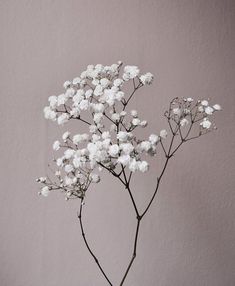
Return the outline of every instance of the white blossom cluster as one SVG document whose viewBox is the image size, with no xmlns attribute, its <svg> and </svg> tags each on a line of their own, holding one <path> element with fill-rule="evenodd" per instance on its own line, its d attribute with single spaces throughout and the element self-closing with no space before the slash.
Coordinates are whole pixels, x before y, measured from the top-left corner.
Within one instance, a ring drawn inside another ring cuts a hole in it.
<svg viewBox="0 0 235 286">
<path fill-rule="evenodd" d="M 49 178 L 39 178 L 37 181 L 43 184 L 40 194 L 47 196 L 51 190 L 55 190 L 60 189 L 66 192 L 66 198 L 79 197 L 84 196 L 86 190 L 91 182 L 99 182 L 101 177 L 96 173 L 104 168 L 110 171 L 121 170 L 121 168 L 126 168 L 131 172 L 139 171 L 146 172 L 149 167 L 148 162 L 142 159 L 144 154 L 154 155 L 156 152 L 156 147 L 160 137 L 152 133 L 146 140 L 138 140 L 133 132 L 138 127 L 147 127 L 147 121 L 140 119 L 136 110 L 128 112 L 125 109 L 132 95 L 126 95 L 122 87 L 131 80 L 134 88 L 134 92 L 142 86 L 151 84 L 154 76 L 150 73 L 140 75 L 139 67 L 127 65 L 123 69 L 122 75 L 121 73 L 122 61 L 110 66 L 96 65 L 89 65 L 85 71 L 71 81 L 67 81 L 63 84 L 65 91 L 61 95 L 48 97 L 49 105 L 44 108 L 44 112 L 45 118 L 56 122 L 60 125 L 64 124 L 70 120 L 75 119 L 82 121 L 88 125 L 88 132 L 83 134 L 75 134 L 71 135 L 70 132 L 65 132 L 60 140 L 55 141 L 53 145 L 53 149 L 60 152 L 60 156 L 55 160 L 57 168 L 55 175 L 59 182 L 55 182 L 49 181 Z M 163 138 L 167 137 L 164 130 L 161 133 Z M 82 118 L 87 118 L 87 114 L 90 116 L 89 121 Z"/>
<path fill-rule="evenodd" d="M 171 102 L 169 110 L 165 114 L 167 118 L 179 126 L 179 131 L 184 127 L 188 127 L 191 132 L 192 126 L 197 122 L 199 126 L 199 130 L 198 137 L 206 133 L 207 133 L 213 129 L 216 129 L 216 126 L 212 123 L 211 116 L 216 112 L 222 109 L 220 105 L 216 104 L 212 106 L 209 104 L 209 100 L 199 100 L 195 102 L 192 98 L 184 98 L 180 99 L 176 98 Z"/>
<path fill-rule="evenodd" d="M 87 189 L 91 183 L 98 183 L 100 179 L 99 172 L 105 169 L 114 175 L 119 176 L 124 175 L 124 170 L 130 174 L 137 171 L 146 172 L 149 168 L 149 164 L 145 159 L 146 155 L 152 156 L 156 154 L 158 144 L 168 136 L 165 129 L 156 134 L 151 134 L 145 141 L 136 137 L 136 128 L 147 127 L 147 121 L 140 118 L 136 110 L 127 111 L 126 108 L 135 93 L 139 88 L 152 83 L 153 77 L 152 73 L 141 74 L 138 67 L 129 65 L 122 67 L 122 61 L 110 66 L 96 65 L 90 65 L 78 77 L 64 83 L 64 92 L 57 96 L 49 96 L 49 105 L 44 108 L 45 118 L 56 122 L 60 125 L 64 124 L 71 120 L 78 120 L 87 125 L 87 133 L 72 134 L 68 131 L 63 134 L 61 139 L 54 142 L 53 149 L 57 152 L 55 177 L 53 181 L 48 177 L 41 177 L 36 180 L 43 185 L 39 193 L 47 197 L 51 190 L 61 190 L 66 194 L 66 199 L 75 198 L 83 198 Z M 199 101 L 195 105 L 190 97 L 186 99 L 176 99 L 171 102 L 170 108 L 166 115 L 169 121 L 173 121 L 177 126 L 182 127 L 195 123 L 200 118 L 200 129 L 211 129 L 211 124 L 209 116 L 222 108 L 218 105 L 210 106 L 207 100 Z M 125 85 L 133 85 L 133 93 L 125 93 Z"/>
</svg>

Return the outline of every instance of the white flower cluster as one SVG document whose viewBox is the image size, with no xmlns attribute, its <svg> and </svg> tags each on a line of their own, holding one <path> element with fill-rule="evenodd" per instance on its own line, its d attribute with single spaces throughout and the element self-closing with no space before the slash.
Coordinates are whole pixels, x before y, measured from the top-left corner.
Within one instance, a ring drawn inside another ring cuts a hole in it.
<svg viewBox="0 0 235 286">
<path fill-rule="evenodd" d="M 56 140 L 53 145 L 53 149 L 60 154 L 55 160 L 57 169 L 55 173 L 56 182 L 44 177 L 38 179 L 39 183 L 43 184 L 40 194 L 47 196 L 51 190 L 62 190 L 66 195 L 66 199 L 75 198 L 83 198 L 90 184 L 100 182 L 100 176 L 96 173 L 105 169 L 116 176 L 124 176 L 124 172 L 129 172 L 129 176 L 135 171 L 146 172 L 149 168 L 149 164 L 145 159 L 146 155 L 152 156 L 156 154 L 158 142 L 164 149 L 162 141 L 167 138 L 167 130 L 161 130 L 158 135 L 152 133 L 145 141 L 136 137 L 136 128 L 147 126 L 147 121 L 140 118 L 136 110 L 127 111 L 126 108 L 136 91 L 143 86 L 151 84 L 153 80 L 153 76 L 150 72 L 140 75 L 139 67 L 127 65 L 122 70 L 122 61 L 110 66 L 96 65 L 89 65 L 85 71 L 71 81 L 66 81 L 64 85 L 65 91 L 61 95 L 49 97 L 49 105 L 44 108 L 45 118 L 56 122 L 60 125 L 73 119 L 77 119 L 87 125 L 87 133 L 72 134 L 68 131 L 64 133 L 61 140 Z M 199 122 L 200 136 L 204 130 L 210 130 L 212 124 L 208 117 L 222 108 L 218 105 L 210 106 L 208 100 L 197 101 L 195 105 L 192 98 L 180 99 L 176 98 L 171 102 L 169 110 L 165 114 L 168 119 L 173 134 L 180 132 L 181 128 L 188 126 L 189 132 L 193 124 Z M 125 84 L 133 84 L 133 93 L 127 94 L 124 90 Z M 177 128 L 173 130 L 172 124 Z"/>
<path fill-rule="evenodd" d="M 93 122 L 100 127 L 103 116 L 104 111 L 110 107 L 114 108 L 115 104 L 119 102 L 125 105 L 126 102 L 125 93 L 121 90 L 124 83 L 130 80 L 136 81 L 139 87 L 147 84 L 151 84 L 153 80 L 153 75 L 149 73 L 139 76 L 139 69 L 135 66 L 125 66 L 123 74 L 119 76 L 122 63 L 119 62 L 110 66 L 104 66 L 99 64 L 95 66 L 89 65 L 86 70 L 82 72 L 80 76 L 75 78 L 71 81 L 66 81 L 64 84 L 65 92 L 57 96 L 49 96 L 49 106 L 44 107 L 44 112 L 45 118 L 55 121 L 60 125 L 65 123 L 71 119 L 78 118 L 85 111 L 89 111 L 94 114 L 93 118 Z M 114 121 L 118 121 L 121 117 L 125 116 L 124 112 L 119 114 L 113 114 Z"/>
<path fill-rule="evenodd" d="M 50 190 L 61 189 L 66 192 L 66 198 L 77 197 L 82 197 L 91 182 L 99 182 L 100 178 L 93 172 L 100 171 L 104 168 L 110 171 L 119 171 L 126 168 L 131 172 L 139 171 L 146 172 L 149 167 L 147 161 L 143 160 L 143 155 L 147 154 L 153 156 L 156 152 L 156 147 L 161 137 L 166 139 L 166 131 L 162 130 L 159 135 L 151 134 L 147 140 L 138 140 L 133 132 L 138 127 L 147 127 L 147 121 L 140 119 L 136 110 L 128 112 L 125 109 L 132 96 L 127 96 L 123 90 L 123 86 L 130 81 L 133 82 L 134 92 L 142 86 L 151 84 L 153 80 L 153 76 L 150 72 L 139 76 L 140 71 L 138 67 L 128 65 L 123 68 L 123 73 L 121 74 L 122 61 L 110 66 L 104 66 L 100 64 L 95 66 L 91 65 L 77 77 L 70 81 L 64 83 L 65 92 L 57 96 L 49 96 L 49 106 L 44 107 L 44 112 L 45 118 L 56 122 L 60 125 L 65 123 L 72 119 L 77 119 L 84 122 L 88 125 L 88 132 L 84 134 L 76 134 L 72 136 L 69 132 L 63 133 L 62 140 L 54 142 L 53 147 L 55 151 L 63 150 L 61 156 L 56 159 L 56 164 L 58 169 L 55 174 L 60 184 L 39 178 L 38 182 L 45 184 L 40 193 L 41 194 L 47 196 Z M 85 120 L 89 115 L 89 119 Z"/>
<path fill-rule="evenodd" d="M 198 100 L 195 104 L 193 98 L 182 98 L 184 99 L 175 98 L 170 105 L 170 110 L 165 113 L 166 117 L 175 123 L 181 127 L 179 128 L 189 126 L 191 132 L 191 126 L 196 123 L 199 123 L 199 135 L 202 135 L 212 130 L 212 126 L 216 130 L 216 126 L 212 124 L 210 117 L 212 115 L 216 112 L 222 109 L 220 105 L 216 104 L 212 106 L 209 105 L 209 100 Z"/>
</svg>

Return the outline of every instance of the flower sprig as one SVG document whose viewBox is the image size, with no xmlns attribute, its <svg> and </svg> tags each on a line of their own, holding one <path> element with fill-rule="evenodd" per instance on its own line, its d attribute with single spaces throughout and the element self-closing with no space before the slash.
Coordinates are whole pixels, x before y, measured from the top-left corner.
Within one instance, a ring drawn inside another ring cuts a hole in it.
<svg viewBox="0 0 235 286">
<path fill-rule="evenodd" d="M 78 120 L 87 126 L 87 131 L 83 133 L 73 133 L 66 131 L 61 138 L 55 141 L 52 146 L 57 155 L 54 160 L 55 168 L 53 179 L 48 176 L 38 178 L 37 182 L 41 184 L 40 194 L 46 197 L 53 191 L 63 191 L 66 200 L 79 198 L 81 201 L 78 216 L 84 240 L 87 247 L 109 285 L 113 285 L 110 281 L 90 247 L 85 237 L 82 219 L 82 209 L 87 190 L 92 183 L 99 183 L 101 179 L 101 171 L 106 170 L 120 181 L 127 191 L 135 211 L 137 222 L 133 253 L 120 285 L 122 286 L 136 256 L 137 243 L 140 223 L 152 204 L 159 188 L 160 183 L 170 159 L 184 143 L 207 134 L 216 129 L 212 115 L 221 110 L 221 106 L 217 104 L 212 105 L 209 100 L 194 100 L 190 98 L 175 98 L 170 102 L 169 107 L 164 114 L 168 124 L 167 128 L 161 130 L 156 134 L 152 133 L 146 138 L 140 138 L 137 131 L 141 128 L 146 128 L 148 123 L 145 119 L 141 118 L 136 110 L 128 110 L 127 107 L 137 91 L 153 82 L 153 75 L 149 72 L 142 74 L 137 66 L 127 65 L 123 67 L 123 63 L 119 62 L 110 66 L 96 65 L 90 65 L 78 77 L 64 83 L 64 92 L 57 96 L 49 96 L 49 105 L 44 108 L 44 117 L 61 125 L 67 124 L 71 120 Z M 139 210 L 131 189 L 131 183 L 132 175 L 136 172 L 145 172 L 149 170 L 148 156 L 155 156 L 161 152 L 165 157 L 165 163 L 157 179 L 156 187 L 149 202 L 142 213 Z M 132 92 L 128 91 L 127 86 L 132 86 Z"/>
</svg>

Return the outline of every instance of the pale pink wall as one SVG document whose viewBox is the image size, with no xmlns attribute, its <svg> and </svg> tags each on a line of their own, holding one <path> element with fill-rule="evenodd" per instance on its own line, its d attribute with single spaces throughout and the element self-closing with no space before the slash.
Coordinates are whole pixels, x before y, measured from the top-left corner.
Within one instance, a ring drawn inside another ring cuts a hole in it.
<svg viewBox="0 0 235 286">
<path fill-rule="evenodd" d="M 150 71 L 156 75 L 156 82 L 143 94 L 139 93 L 132 105 L 151 122 L 148 130 L 156 132 L 166 126 L 161 115 L 170 99 L 176 96 L 209 97 L 223 106 L 224 112 L 217 117 L 218 132 L 186 146 L 171 163 L 163 182 L 155 204 L 143 222 L 137 259 L 125 285 L 140 286 L 235 286 L 235 235 L 234 150 L 235 64 L 234 60 L 235 40 L 235 1 L 213 0 L 190 0 L 94 1 L 70 0 L 20 1 L 2 0 L 0 4 L 0 19 L 1 41 L 0 59 L 1 67 L 0 78 L 1 96 L 0 115 L 1 141 L 0 258 L 0 286 L 102 286 L 106 285 L 84 246 L 76 217 L 77 202 L 65 203 L 62 195 L 53 195 L 46 199 L 37 197 L 38 187 L 34 181 L 36 177 L 45 173 L 47 169 L 47 163 L 51 158 L 51 144 L 61 130 L 43 119 L 42 110 L 49 95 L 61 93 L 63 80 L 74 78 L 89 63 L 111 64 L 120 59 L 129 64 L 136 64 L 144 71 Z M 135 218 L 126 194 L 121 190 L 118 183 L 108 177 L 88 194 L 85 215 L 87 233 L 112 280 L 117 284 L 131 254 L 130 246 L 133 235 Z M 143 208 L 152 191 L 155 181 L 153 169 L 146 177 L 136 180 L 136 195 L 139 206 Z"/>
</svg>

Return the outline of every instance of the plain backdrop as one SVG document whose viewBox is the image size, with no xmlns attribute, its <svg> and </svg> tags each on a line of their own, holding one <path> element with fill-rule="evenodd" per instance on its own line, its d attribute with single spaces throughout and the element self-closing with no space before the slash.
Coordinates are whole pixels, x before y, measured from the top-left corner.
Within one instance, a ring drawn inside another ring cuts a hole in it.
<svg viewBox="0 0 235 286">
<path fill-rule="evenodd" d="M 142 224 L 136 261 L 126 281 L 127 286 L 235 286 L 235 167 L 234 163 L 235 73 L 235 4 L 233 0 L 92 0 L 0 0 L 0 87 L 1 93 L 0 116 L 1 179 L 0 208 L 0 286 L 101 286 L 107 285 L 87 251 L 82 240 L 76 213 L 79 201 L 65 202 L 62 194 L 53 194 L 46 199 L 37 196 L 38 188 L 34 178 L 48 173 L 47 163 L 53 158 L 51 144 L 67 127 L 60 127 L 44 119 L 42 111 L 47 102 L 48 96 L 63 93 L 63 82 L 78 76 L 87 65 L 100 63 L 107 65 L 121 60 L 126 64 L 138 65 L 143 73 L 149 71 L 155 75 L 155 84 L 140 91 L 132 102 L 132 108 L 138 110 L 141 117 L 149 120 L 148 134 L 168 127 L 162 115 L 170 100 L 177 96 L 200 98 L 211 98 L 212 103 L 220 103 L 224 111 L 216 116 L 218 131 L 184 146 L 170 163 L 155 202 Z M 131 255 L 134 236 L 135 218 L 128 196 L 117 181 L 104 173 L 102 182 L 88 190 L 84 212 L 84 220 L 87 236 L 114 285 L 118 285 Z M 133 189 L 139 208 L 143 209 L 151 195 L 156 181 L 156 169 L 161 160 L 157 157 L 150 172 L 144 176 L 134 176 Z M 77 124 L 77 133 L 85 127 Z"/>
</svg>

